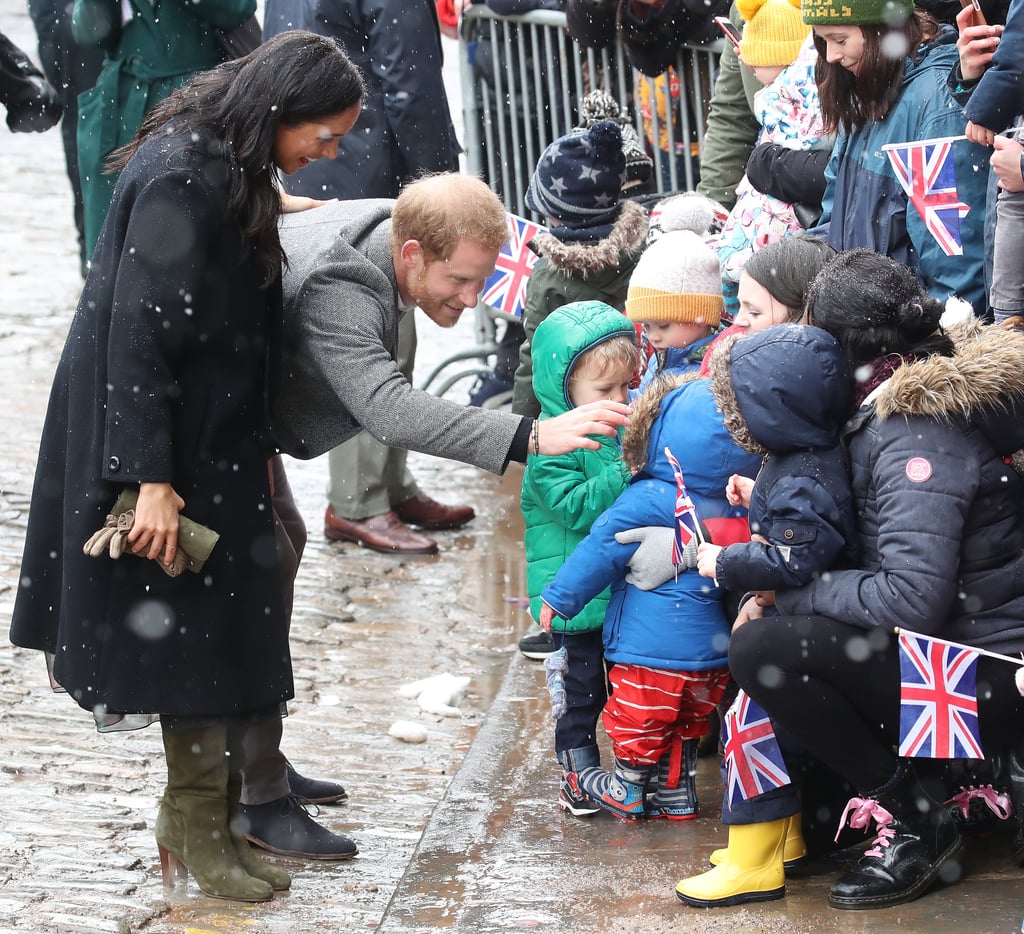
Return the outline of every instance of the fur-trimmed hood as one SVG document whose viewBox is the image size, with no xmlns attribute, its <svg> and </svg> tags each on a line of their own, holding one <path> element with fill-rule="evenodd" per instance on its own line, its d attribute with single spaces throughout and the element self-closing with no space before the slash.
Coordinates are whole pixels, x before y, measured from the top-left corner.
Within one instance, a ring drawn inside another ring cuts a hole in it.
<svg viewBox="0 0 1024 934">
<path fill-rule="evenodd" d="M 876 414 L 883 419 L 898 415 L 921 415 L 935 417 L 957 415 L 965 417 L 985 414 L 986 410 L 1005 410 L 1014 403 L 1024 404 L 1024 331 L 1012 328 L 988 326 L 976 321 L 969 321 L 952 328 L 948 332 L 956 347 L 956 354 L 951 357 L 935 355 L 900 366 L 875 398 Z"/>
<path fill-rule="evenodd" d="M 761 460 L 744 452 L 737 446 L 724 428 L 712 394 L 709 381 L 694 372 L 660 377 L 632 403 L 633 409 L 623 440 L 623 457 L 629 467 L 636 470 L 635 484 L 650 478 L 676 487 L 673 469 L 663 451 L 668 447 L 680 463 L 688 491 L 703 519 L 729 514 L 723 491 L 732 472 L 752 476 Z"/>
<path fill-rule="evenodd" d="M 620 213 L 608 236 L 595 242 L 562 241 L 550 233 L 539 234 L 530 241 L 530 247 L 538 256 L 546 258 L 552 267 L 568 274 L 584 279 L 633 262 L 645 248 L 648 226 L 647 210 L 635 202 L 627 200 L 622 202 Z"/>
<path fill-rule="evenodd" d="M 629 423 L 624 432 L 622 446 L 623 458 L 629 468 L 635 472 L 642 470 L 647 464 L 651 432 L 665 397 L 683 385 L 699 377 L 695 371 L 683 374 L 669 374 L 657 377 L 652 384 L 631 403 L 632 411 Z"/>
<path fill-rule="evenodd" d="M 852 385 L 849 367 L 839 344 L 830 334 L 818 328 L 795 324 L 780 324 L 747 336 L 736 335 L 719 342 L 709 359 L 712 391 L 729 433 L 740 447 L 752 454 L 783 454 L 806 449 L 824 449 L 835 447 L 850 410 Z"/>
</svg>

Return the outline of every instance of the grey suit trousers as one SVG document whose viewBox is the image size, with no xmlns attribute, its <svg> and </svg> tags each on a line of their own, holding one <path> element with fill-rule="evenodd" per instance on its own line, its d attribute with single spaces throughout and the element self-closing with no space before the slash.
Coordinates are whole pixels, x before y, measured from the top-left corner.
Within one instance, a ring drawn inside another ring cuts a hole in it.
<svg viewBox="0 0 1024 934">
<path fill-rule="evenodd" d="M 393 506 L 417 495 L 418 486 L 407 466 L 407 450 L 386 446 L 364 430 L 329 452 L 329 483 L 326 497 L 337 515 L 353 522 L 388 512 Z M 402 316 L 399 326 L 398 366 L 404 376 L 411 382 L 417 343 L 414 312 L 408 312 Z"/>
<path fill-rule="evenodd" d="M 241 739 L 245 762 L 242 773 L 243 784 L 241 798 L 242 804 L 262 804 L 279 799 L 289 794 L 285 757 L 280 749 L 283 725 L 282 717 L 271 717 L 248 724 Z M 290 624 L 294 593 L 294 581 L 307 539 L 307 530 L 295 502 L 285 471 L 282 457 L 278 455 L 270 461 L 273 479 L 272 507 L 285 614 Z"/>
</svg>

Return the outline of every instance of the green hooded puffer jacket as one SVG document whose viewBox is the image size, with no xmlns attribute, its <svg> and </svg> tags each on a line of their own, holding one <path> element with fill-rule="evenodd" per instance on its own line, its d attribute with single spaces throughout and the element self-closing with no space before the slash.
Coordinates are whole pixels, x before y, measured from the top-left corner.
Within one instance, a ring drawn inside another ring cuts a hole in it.
<svg viewBox="0 0 1024 934">
<path fill-rule="evenodd" d="M 597 450 L 578 450 L 562 456 L 528 457 L 522 486 L 521 507 L 525 522 L 525 550 L 531 613 L 535 620 L 539 618 L 541 590 L 550 582 L 573 549 L 587 535 L 594 520 L 608 508 L 629 484 L 632 475 L 622 460 L 618 438 L 596 436 L 602 446 Z M 537 329 L 533 339 L 534 390 L 541 405 L 541 419 L 554 417 L 574 408 L 568 394 L 568 377 L 575 362 L 585 351 L 613 337 L 626 336 L 636 341 L 634 325 L 620 312 L 603 302 L 587 301 L 567 304 L 549 315 Z M 607 590 L 587 604 L 582 612 L 570 620 L 554 619 L 554 628 L 571 632 L 602 628 L 608 597 Z"/>
</svg>

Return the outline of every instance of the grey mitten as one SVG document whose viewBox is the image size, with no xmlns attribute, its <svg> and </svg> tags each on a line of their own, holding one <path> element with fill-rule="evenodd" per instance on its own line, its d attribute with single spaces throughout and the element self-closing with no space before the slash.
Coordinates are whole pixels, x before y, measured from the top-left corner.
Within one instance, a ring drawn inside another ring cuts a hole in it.
<svg viewBox="0 0 1024 934">
<path fill-rule="evenodd" d="M 643 590 L 652 590 L 673 579 L 678 571 L 672 560 L 674 533 L 673 528 L 661 526 L 647 526 L 621 531 L 614 536 L 620 544 L 640 543 L 629 561 L 626 582 Z M 696 544 L 692 540 L 693 550 L 693 563 L 687 566 L 696 567 Z"/>
<path fill-rule="evenodd" d="M 691 570 L 697 568 L 697 548 L 698 542 L 696 537 L 692 537 L 690 541 L 684 548 L 681 560 L 677 567 L 681 569 Z"/>
</svg>

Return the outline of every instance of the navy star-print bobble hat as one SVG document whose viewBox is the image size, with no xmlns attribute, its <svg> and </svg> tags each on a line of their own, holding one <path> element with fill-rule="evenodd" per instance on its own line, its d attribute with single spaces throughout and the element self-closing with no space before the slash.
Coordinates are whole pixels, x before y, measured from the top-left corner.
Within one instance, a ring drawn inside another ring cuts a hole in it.
<svg viewBox="0 0 1024 934">
<path fill-rule="evenodd" d="M 587 129 L 576 130 L 556 140 L 545 149 L 532 176 L 525 200 L 530 209 L 570 227 L 586 227 L 606 222 L 616 212 L 625 176 L 625 159 L 622 148 L 621 129 L 616 122 L 606 120 L 597 122 Z"/>
</svg>

